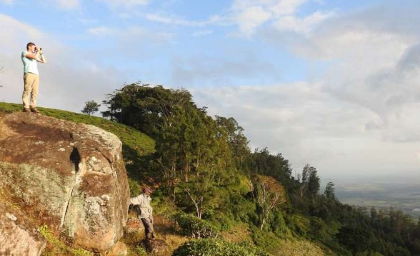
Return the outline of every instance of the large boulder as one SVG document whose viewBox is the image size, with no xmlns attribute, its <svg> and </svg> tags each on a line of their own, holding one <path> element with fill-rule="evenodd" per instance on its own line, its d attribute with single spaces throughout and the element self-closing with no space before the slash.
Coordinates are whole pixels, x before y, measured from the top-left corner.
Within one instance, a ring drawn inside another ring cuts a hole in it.
<svg viewBox="0 0 420 256">
<path fill-rule="evenodd" d="M 122 143 L 116 136 L 94 126 L 78 124 L 49 117 L 27 113 L 14 113 L 0 117 L 0 186 L 5 194 L 9 195 L 9 199 L 30 217 L 36 220 L 38 225 L 47 224 L 54 234 L 67 237 L 66 241 L 71 241 L 76 245 L 95 252 L 103 252 L 110 249 L 122 236 L 127 217 L 129 202 L 129 190 L 126 172 L 122 156 Z"/>
<path fill-rule="evenodd" d="M 46 240 L 41 236 L 35 226 L 30 219 L 26 217 L 24 213 L 21 212 L 10 204 L 3 200 L 0 200 L 0 255 L 11 256 L 19 256 L 23 255 L 28 256 L 40 256 L 46 245 Z"/>
</svg>

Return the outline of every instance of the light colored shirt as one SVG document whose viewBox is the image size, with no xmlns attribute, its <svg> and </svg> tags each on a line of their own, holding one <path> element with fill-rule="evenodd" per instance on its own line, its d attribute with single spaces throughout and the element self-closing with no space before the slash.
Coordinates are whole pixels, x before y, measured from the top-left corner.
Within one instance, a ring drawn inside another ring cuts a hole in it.
<svg viewBox="0 0 420 256">
<path fill-rule="evenodd" d="M 25 56 L 30 52 L 26 51 L 23 51 L 21 55 L 21 57 L 24 67 L 24 74 L 28 73 L 39 74 L 37 66 L 37 60 L 33 59 L 30 59 Z"/>
<path fill-rule="evenodd" d="M 141 194 L 138 196 L 130 199 L 130 204 L 137 205 L 139 205 L 141 212 L 140 218 L 147 218 L 152 217 L 153 209 L 150 204 L 151 200 L 151 197 L 145 194 Z"/>
</svg>

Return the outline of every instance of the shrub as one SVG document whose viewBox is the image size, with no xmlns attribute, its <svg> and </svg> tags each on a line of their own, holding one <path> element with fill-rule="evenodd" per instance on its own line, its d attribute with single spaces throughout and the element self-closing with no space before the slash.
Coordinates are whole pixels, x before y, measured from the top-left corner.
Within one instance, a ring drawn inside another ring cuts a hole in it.
<svg viewBox="0 0 420 256">
<path fill-rule="evenodd" d="M 129 185 L 130 191 L 130 195 L 132 196 L 136 196 L 140 194 L 141 190 L 141 188 L 139 184 L 134 180 L 130 178 L 128 178 Z"/>
<path fill-rule="evenodd" d="M 173 219 L 178 226 L 182 235 L 189 236 L 195 238 L 212 238 L 217 237 L 218 233 L 212 224 L 205 220 L 200 219 L 194 216 L 180 212 L 173 215 Z"/>
<path fill-rule="evenodd" d="M 217 230 L 224 231 L 230 230 L 235 223 L 232 216 L 224 213 L 218 212 L 213 214 L 207 219 L 207 220 L 211 222 L 213 226 L 217 228 Z"/>
<path fill-rule="evenodd" d="M 193 240 L 186 243 L 181 246 L 176 250 L 174 252 L 172 256 L 269 256 L 271 255 L 260 251 L 256 248 L 249 245 L 243 246 L 236 244 L 217 239 L 202 239 L 200 240 Z"/>
<path fill-rule="evenodd" d="M 146 249 L 141 246 L 137 246 L 134 250 L 134 252 L 135 252 L 137 256 L 147 256 L 147 254 Z"/>
<path fill-rule="evenodd" d="M 94 256 L 94 253 L 83 249 L 77 248 L 72 248 L 66 245 L 53 235 L 46 225 L 42 225 L 44 226 L 39 227 L 39 231 L 44 237 L 47 240 L 48 244 L 47 249 L 43 252 L 42 256 L 52 256 L 62 254 L 74 256 Z"/>
<path fill-rule="evenodd" d="M 257 228 L 253 228 L 251 236 L 255 244 L 260 248 L 265 249 L 263 250 L 271 253 L 274 254 L 279 251 L 279 245 L 281 241 L 281 239 L 277 237 L 274 233 L 262 231 L 261 230 Z"/>
<path fill-rule="evenodd" d="M 279 249 L 277 252 L 278 255 L 291 256 L 299 256 L 303 255 L 308 256 L 325 256 L 325 254 L 323 250 L 317 245 L 308 241 L 304 240 L 299 241 L 297 240 L 282 240 L 279 244 Z M 332 254 L 327 254 L 330 255 Z"/>
</svg>

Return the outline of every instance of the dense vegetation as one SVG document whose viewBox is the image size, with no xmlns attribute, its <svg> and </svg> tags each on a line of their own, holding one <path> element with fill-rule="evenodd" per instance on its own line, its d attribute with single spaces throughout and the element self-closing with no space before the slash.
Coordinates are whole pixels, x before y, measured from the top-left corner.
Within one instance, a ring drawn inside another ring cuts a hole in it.
<svg viewBox="0 0 420 256">
<path fill-rule="evenodd" d="M 270 255 L 252 246 L 242 245 L 230 243 L 226 242 L 222 240 L 210 239 L 204 240 L 194 240 L 186 243 L 180 247 L 174 252 L 173 256 L 270 256 Z"/>
<path fill-rule="evenodd" d="M 253 243 L 272 255 L 295 255 L 287 251 L 287 246 L 296 246 L 295 251 L 303 250 L 300 255 L 319 255 L 323 253 L 327 255 L 384 255 L 389 256 L 420 255 L 420 226 L 409 217 L 394 209 L 378 211 L 374 209 L 368 210 L 341 204 L 335 197 L 333 183 L 329 183 L 322 192 L 320 186 L 320 179 L 315 167 L 307 165 L 297 177 L 293 176 L 290 164 L 281 154 L 273 155 L 267 148 L 251 151 L 242 128 L 235 119 L 208 115 L 205 107 L 198 107 L 194 102 L 190 93 L 185 90 L 166 89 L 161 86 L 152 87 L 140 84 L 130 84 L 112 93 L 104 103 L 109 109 L 102 114 L 112 120 L 135 128 L 153 138 L 156 143 L 156 151 L 148 163 L 147 169 L 153 170 L 153 179 L 160 184 L 159 196 L 169 198 L 175 205 L 174 211 L 180 211 L 191 214 L 210 223 L 220 231 L 228 231 L 240 223 L 248 226 Z"/>
<path fill-rule="evenodd" d="M 333 183 L 329 183 L 325 189 L 321 189 L 317 168 L 306 165 L 297 177 L 293 176 L 290 164 L 281 154 L 273 154 L 266 148 L 251 151 L 243 129 L 234 118 L 207 115 L 206 107 L 198 107 L 194 102 L 191 94 L 185 90 L 166 89 L 161 86 L 152 87 L 140 84 L 130 84 L 109 95 L 108 100 L 104 102 L 108 109 L 103 114 L 107 119 L 55 110 L 41 108 L 42 114 L 72 121 L 92 124 L 114 133 L 122 139 L 124 157 L 129 174 L 131 194 L 138 194 L 141 185 L 147 184 L 157 188 L 153 195 L 156 211 L 173 220 L 176 225 L 174 231 L 183 236 L 200 239 L 190 241 L 174 252 L 174 256 L 215 255 L 227 255 L 320 256 L 324 255 L 363 256 L 420 256 L 420 225 L 410 217 L 395 209 L 381 210 L 358 208 L 340 203 L 335 196 Z M 21 105 L 0 103 L 0 111 L 20 111 Z M 232 243 L 245 241 L 249 243 Z M 144 255 L 139 252 L 135 255 Z"/>
</svg>

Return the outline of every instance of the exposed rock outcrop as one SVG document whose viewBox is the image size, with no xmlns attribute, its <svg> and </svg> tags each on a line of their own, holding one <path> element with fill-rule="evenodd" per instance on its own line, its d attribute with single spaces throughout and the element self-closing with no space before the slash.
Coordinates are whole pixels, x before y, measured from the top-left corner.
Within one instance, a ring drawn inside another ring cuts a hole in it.
<svg viewBox="0 0 420 256">
<path fill-rule="evenodd" d="M 30 217 L 36 220 L 37 225 L 46 224 L 56 235 L 64 235 L 76 245 L 92 251 L 103 252 L 110 249 L 122 236 L 127 217 L 129 202 L 129 191 L 126 172 L 122 156 L 122 143 L 116 136 L 93 126 L 64 121 L 49 117 L 27 113 L 16 113 L 0 116 L 0 185 L 5 194 L 9 195 L 9 199 Z"/>
<path fill-rule="evenodd" d="M 39 256 L 46 245 L 46 241 L 37 231 L 34 224 L 22 213 L 17 209 L 1 200 L 0 201 L 0 256 L 11 256 L 19 255 L 32 256 Z"/>
</svg>

